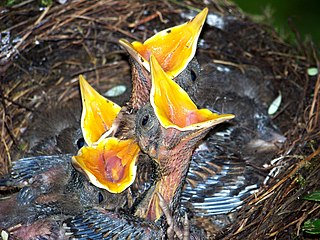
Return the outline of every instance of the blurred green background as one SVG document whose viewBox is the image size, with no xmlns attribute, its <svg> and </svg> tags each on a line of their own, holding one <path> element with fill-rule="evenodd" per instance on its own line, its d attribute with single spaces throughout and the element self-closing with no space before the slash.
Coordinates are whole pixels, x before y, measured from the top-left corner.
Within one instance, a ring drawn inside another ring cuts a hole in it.
<svg viewBox="0 0 320 240">
<path fill-rule="evenodd" d="M 233 0 L 243 11 L 252 15 L 257 20 L 261 20 L 262 16 L 266 16 L 268 23 L 272 24 L 282 36 L 287 38 L 292 41 L 293 35 L 288 22 L 288 18 L 292 20 L 292 26 L 298 30 L 301 34 L 303 40 L 307 37 L 311 37 L 318 47 L 320 46 L 320 28 L 318 24 L 320 24 L 320 0 L 307 0 L 305 1 L 299 0 Z"/>
</svg>

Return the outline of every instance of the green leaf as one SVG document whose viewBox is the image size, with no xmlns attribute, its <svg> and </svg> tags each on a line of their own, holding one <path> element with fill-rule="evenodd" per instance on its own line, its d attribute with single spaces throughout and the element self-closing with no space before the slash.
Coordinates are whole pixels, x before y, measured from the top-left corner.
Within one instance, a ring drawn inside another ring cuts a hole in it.
<svg viewBox="0 0 320 240">
<path fill-rule="evenodd" d="M 310 234 L 320 234 L 320 219 L 316 219 L 314 220 L 309 220 L 305 221 L 302 228 L 303 230 L 304 231 Z"/>
<path fill-rule="evenodd" d="M 304 197 L 303 199 L 308 200 L 316 201 L 320 201 L 320 191 L 316 191 Z"/>
<path fill-rule="evenodd" d="M 52 5 L 52 0 L 41 0 L 41 5 L 47 7 L 50 5 Z"/>
<path fill-rule="evenodd" d="M 9 6 L 14 6 L 16 3 L 16 1 L 14 0 L 7 0 L 6 5 Z"/>
<path fill-rule="evenodd" d="M 307 71 L 308 75 L 311 76 L 316 76 L 318 73 L 318 69 L 316 68 L 308 68 Z"/>
</svg>

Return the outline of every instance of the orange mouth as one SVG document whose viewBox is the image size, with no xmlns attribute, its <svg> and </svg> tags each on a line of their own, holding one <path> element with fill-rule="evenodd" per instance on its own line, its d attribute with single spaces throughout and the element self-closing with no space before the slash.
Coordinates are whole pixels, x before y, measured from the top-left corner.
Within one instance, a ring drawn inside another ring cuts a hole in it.
<svg viewBox="0 0 320 240">
<path fill-rule="evenodd" d="M 137 41 L 130 43 L 123 39 L 119 41 L 122 46 L 126 48 L 130 55 L 143 65 L 149 72 L 150 70 L 149 61 L 152 54 L 160 64 L 163 70 L 167 73 L 170 78 L 174 78 L 184 70 L 195 54 L 197 46 L 197 42 L 208 12 L 208 8 L 205 8 L 196 16 L 188 22 L 162 31 L 156 34 L 152 37 L 148 39 L 143 43 Z"/>
<path fill-rule="evenodd" d="M 111 137 L 102 140 L 96 145 L 85 147 L 79 150 L 78 155 L 73 157 L 72 160 L 73 165 L 79 170 L 83 172 L 95 186 L 105 189 L 112 193 L 119 193 L 123 191 L 133 183 L 136 175 L 136 168 L 135 164 L 140 150 L 137 144 L 132 140 L 121 140 Z"/>
<path fill-rule="evenodd" d="M 220 114 L 214 113 L 207 109 L 198 109 L 189 96 L 178 84 L 171 80 L 161 67 L 155 57 L 150 56 L 152 83 L 150 101 L 162 126 L 166 128 L 172 127 L 183 131 L 206 128 L 213 126 L 230 119 L 234 118 L 234 115 L 230 114 Z"/>
<path fill-rule="evenodd" d="M 82 103 L 83 107 L 81 119 L 81 126 L 84 138 L 87 144 L 90 145 L 95 142 L 100 138 L 102 134 L 108 131 L 111 127 L 114 120 L 119 112 L 121 108 L 116 104 L 100 95 L 96 90 L 92 88 L 82 75 L 80 75 L 80 87 L 82 99 Z"/>
</svg>

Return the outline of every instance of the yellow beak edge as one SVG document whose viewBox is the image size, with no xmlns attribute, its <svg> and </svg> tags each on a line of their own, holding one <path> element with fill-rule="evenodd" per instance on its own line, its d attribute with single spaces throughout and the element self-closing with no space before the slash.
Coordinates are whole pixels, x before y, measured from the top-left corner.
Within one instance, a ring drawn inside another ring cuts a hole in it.
<svg viewBox="0 0 320 240">
<path fill-rule="evenodd" d="M 100 95 L 96 90 L 92 88 L 81 74 L 79 78 L 80 84 L 81 95 L 82 101 L 82 106 L 81 127 L 85 141 L 89 145 L 97 141 L 101 136 L 104 133 L 110 129 L 114 120 L 121 109 L 118 105 Z"/>
<path fill-rule="evenodd" d="M 100 188 L 105 189 L 112 193 L 120 193 L 130 186 L 134 182 L 136 174 L 136 162 L 140 150 L 137 144 L 132 140 L 120 140 L 114 137 L 110 137 L 102 140 L 96 145 L 85 147 L 79 150 L 78 155 L 73 157 L 72 160 L 73 165 L 87 176 L 91 183 Z"/>
<path fill-rule="evenodd" d="M 149 60 L 152 53 L 160 64 L 163 69 L 168 75 L 172 79 L 181 73 L 192 59 L 195 54 L 197 46 L 197 42 L 208 12 L 208 8 L 205 8 L 196 16 L 191 20 L 181 25 L 166 29 L 156 34 L 152 37 L 148 39 L 143 43 L 137 41 L 130 43 L 125 40 L 120 40 L 120 43 L 129 53 L 133 57 L 145 67 L 150 72 Z"/>
<path fill-rule="evenodd" d="M 154 56 L 150 57 L 151 68 L 152 86 L 150 96 L 150 102 L 153 107 L 158 118 L 162 126 L 166 128 L 172 127 L 183 131 L 207 128 L 218 124 L 235 117 L 231 114 L 220 114 L 214 113 L 207 109 L 198 109 L 185 91 L 166 74 Z"/>
</svg>

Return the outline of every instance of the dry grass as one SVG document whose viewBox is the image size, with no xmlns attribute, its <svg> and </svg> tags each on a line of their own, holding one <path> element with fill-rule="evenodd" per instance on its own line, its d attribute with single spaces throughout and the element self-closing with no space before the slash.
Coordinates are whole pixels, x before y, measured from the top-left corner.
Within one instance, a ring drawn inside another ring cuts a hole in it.
<svg viewBox="0 0 320 240">
<path fill-rule="evenodd" d="M 56 4 L 40 12 L 36 1 L 28 1 L 24 4 L 5 10 L 0 8 L 1 35 L 2 39 L 10 33 L 10 44 L 2 44 L 0 55 L 0 98 L 1 102 L 0 119 L 1 142 L 0 147 L 0 175 L 7 172 L 12 160 L 12 151 L 24 147 L 20 141 L 21 134 L 27 127 L 34 113 L 55 102 L 65 102 L 79 97 L 77 79 L 79 74 L 86 74 L 92 84 L 102 91 L 119 82 L 129 81 L 129 68 L 125 55 L 116 42 L 121 38 L 143 40 L 152 35 L 155 29 L 159 30 L 185 21 L 177 13 L 186 12 L 196 6 L 199 10 L 206 6 L 202 3 L 189 1 L 180 2 L 168 1 L 95 1 L 77 0 L 64 5 Z M 302 239 L 307 237 L 301 233 L 301 224 L 310 217 L 320 217 L 319 204 L 302 200 L 302 196 L 319 188 L 320 158 L 320 123 L 319 119 L 320 105 L 320 76 L 311 77 L 307 75 L 307 67 L 316 66 L 320 70 L 320 65 L 316 50 L 312 44 L 303 44 L 297 37 L 298 47 L 287 45 L 270 27 L 251 22 L 233 5 L 226 1 L 210 2 L 210 10 L 223 16 L 230 15 L 237 17 L 237 24 L 228 28 L 228 35 L 218 30 L 212 45 L 212 51 L 205 51 L 212 58 L 234 66 L 251 65 L 258 67 L 264 74 L 265 79 L 271 79 L 277 91 L 281 91 L 284 99 L 281 109 L 274 118 L 275 122 L 285 134 L 288 140 L 279 154 L 278 168 L 281 173 L 269 185 L 250 198 L 238 214 L 238 221 L 217 237 L 228 239 Z M 14 41 L 18 36 L 20 41 Z"/>
</svg>

